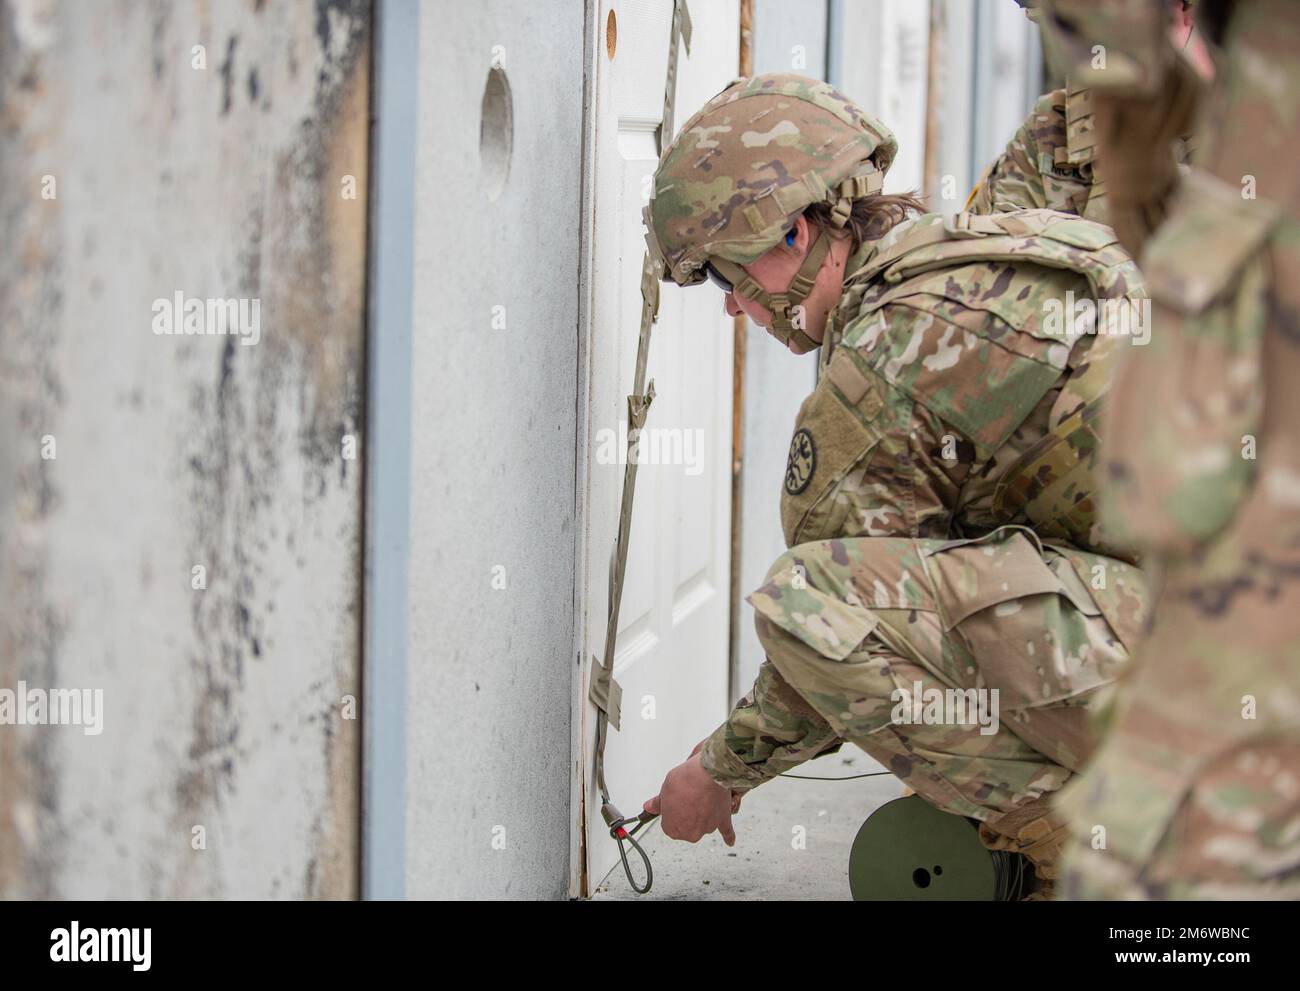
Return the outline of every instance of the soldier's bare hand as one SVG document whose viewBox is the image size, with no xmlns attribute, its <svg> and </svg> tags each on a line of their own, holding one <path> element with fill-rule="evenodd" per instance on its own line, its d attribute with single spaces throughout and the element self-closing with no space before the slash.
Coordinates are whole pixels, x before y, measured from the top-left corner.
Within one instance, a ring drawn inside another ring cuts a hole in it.
<svg viewBox="0 0 1300 991">
<path fill-rule="evenodd" d="M 667 774 L 658 795 L 645 803 L 645 811 L 661 816 L 661 828 L 667 837 L 694 843 L 715 830 L 719 830 L 726 844 L 732 847 L 735 843 L 735 834 L 731 819 L 734 804 L 731 791 L 719 784 L 704 770 L 697 753 Z"/>
<path fill-rule="evenodd" d="M 734 816 L 739 811 L 744 793 L 739 791 L 732 791 L 732 804 L 731 811 Z M 700 751 L 709 738 L 707 737 L 695 745 L 691 752 L 690 756 L 695 757 Z"/>
</svg>

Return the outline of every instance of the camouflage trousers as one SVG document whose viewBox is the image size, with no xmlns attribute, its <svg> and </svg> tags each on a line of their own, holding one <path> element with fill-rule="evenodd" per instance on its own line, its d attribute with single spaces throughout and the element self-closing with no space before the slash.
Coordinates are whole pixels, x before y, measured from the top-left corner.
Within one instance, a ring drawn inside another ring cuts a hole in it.
<svg viewBox="0 0 1300 991">
<path fill-rule="evenodd" d="M 1130 615 L 1139 615 L 1147 592 L 1141 572 L 1119 561 L 1040 543 L 1028 530 L 1005 527 L 980 539 L 951 541 L 902 538 L 847 538 L 799 544 L 776 561 L 765 585 L 748 598 L 756 610 L 759 637 L 773 666 L 842 739 L 855 743 L 937 808 L 978 820 L 1010 836 L 1002 824 L 1020 825 L 1046 814 L 1049 801 L 1091 755 L 1098 741 L 1089 715 L 1108 695 L 1130 656 L 1089 589 L 1096 574 L 1109 579 L 1110 605 L 1130 601 Z"/>
</svg>

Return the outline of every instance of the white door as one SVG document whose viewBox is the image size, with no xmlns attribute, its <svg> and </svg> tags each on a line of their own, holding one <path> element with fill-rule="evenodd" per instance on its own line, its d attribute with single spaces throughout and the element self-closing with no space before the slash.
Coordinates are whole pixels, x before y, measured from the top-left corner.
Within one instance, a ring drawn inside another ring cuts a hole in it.
<svg viewBox="0 0 1300 991">
<path fill-rule="evenodd" d="M 647 366 L 657 392 L 644 431 L 613 676 L 623 688 L 621 731 L 611 731 L 606 750 L 606 777 L 613 801 L 625 815 L 635 814 L 644 800 L 656 793 L 664 774 L 721 721 L 728 709 L 727 684 L 732 376 L 732 321 L 722 313 L 722 295 L 710 285 L 681 289 L 665 283 Z M 655 130 L 661 120 L 672 14 L 672 0 L 606 0 L 598 3 L 592 119 L 592 218 L 585 511 L 585 571 L 581 588 L 585 638 L 580 770 L 585 776 L 587 887 L 592 890 L 617 862 L 617 850 L 600 817 L 600 803 L 590 778 L 595 709 L 585 702 L 591 657 L 601 655 L 606 626 L 610 553 L 616 534 L 624 467 L 607 456 L 625 448 L 607 432 L 626 428 L 626 398 L 632 387 L 641 311 L 640 278 L 644 251 L 641 212 L 657 160 Z M 675 120 L 678 126 L 738 74 L 738 3 L 693 0 L 691 54 L 679 47 Z"/>
</svg>

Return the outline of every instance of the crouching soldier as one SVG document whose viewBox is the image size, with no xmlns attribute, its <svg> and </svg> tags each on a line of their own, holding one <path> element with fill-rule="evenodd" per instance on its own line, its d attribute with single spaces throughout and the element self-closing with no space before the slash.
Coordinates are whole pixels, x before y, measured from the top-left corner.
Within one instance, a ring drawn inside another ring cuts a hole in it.
<svg viewBox="0 0 1300 991">
<path fill-rule="evenodd" d="M 1139 276 L 1108 228 L 1044 209 L 987 217 L 922 215 L 914 197 L 882 194 L 882 182 L 898 147 L 890 131 L 827 84 L 788 74 L 739 80 L 705 105 L 683 128 L 661 159 L 646 216 L 651 254 L 681 286 L 710 280 L 724 289 L 728 313 L 746 313 L 795 354 L 820 348 L 821 377 L 795 423 L 781 500 L 787 552 L 772 565 L 765 584 L 750 596 L 766 657 L 753 689 L 647 804 L 670 837 L 693 841 L 718 828 L 730 842 L 735 797 L 847 740 L 862 748 L 939 809 L 978 820 L 986 846 L 1024 852 L 1049 890 L 1063 833 L 1048 804 L 1097 745 L 1090 714 L 1105 699 L 1136 641 L 1146 611 L 1147 585 L 1132 559 L 1097 527 L 1093 499 L 1098 427 L 1115 340 L 1102 321 L 1061 320 L 1063 300 L 1086 299 L 1094 316 L 1142 294 Z M 911 720 L 917 706 L 898 704 L 920 690 L 996 695 L 998 721 Z"/>
</svg>

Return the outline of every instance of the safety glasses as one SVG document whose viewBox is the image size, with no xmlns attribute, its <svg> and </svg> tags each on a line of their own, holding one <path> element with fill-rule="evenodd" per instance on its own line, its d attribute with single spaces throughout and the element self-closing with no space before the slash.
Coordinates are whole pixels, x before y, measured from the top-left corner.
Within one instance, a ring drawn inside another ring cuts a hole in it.
<svg viewBox="0 0 1300 991">
<path fill-rule="evenodd" d="M 729 294 L 733 292 L 733 284 L 720 273 L 710 262 L 706 262 L 704 266 L 704 271 L 709 280 L 718 287 L 725 293 Z"/>
</svg>

